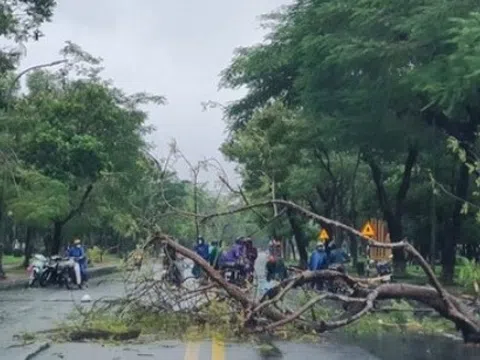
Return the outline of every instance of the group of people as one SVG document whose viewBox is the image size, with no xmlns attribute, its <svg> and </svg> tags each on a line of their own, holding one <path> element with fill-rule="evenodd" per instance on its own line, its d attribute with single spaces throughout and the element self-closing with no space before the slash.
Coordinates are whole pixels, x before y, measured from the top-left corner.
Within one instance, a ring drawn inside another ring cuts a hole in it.
<svg viewBox="0 0 480 360">
<path fill-rule="evenodd" d="M 247 237 L 238 237 L 230 248 L 226 250 L 223 250 L 222 242 L 218 241 L 213 241 L 209 245 L 201 235 L 197 240 L 194 250 L 198 255 L 208 262 L 211 266 L 217 270 L 221 270 L 228 267 L 232 267 L 237 268 L 245 273 L 246 275 L 253 274 L 255 266 L 255 262 L 258 256 L 258 250 L 253 244 L 252 239 Z M 201 277 L 201 271 L 199 266 L 195 265 L 192 271 L 195 277 Z"/>
<path fill-rule="evenodd" d="M 309 270 L 314 271 L 320 270 L 324 270 L 334 265 L 343 266 L 348 260 L 348 254 L 340 247 L 336 246 L 335 242 L 331 242 L 326 245 L 322 242 L 318 242 L 315 248 L 310 257 L 309 264 Z"/>
</svg>

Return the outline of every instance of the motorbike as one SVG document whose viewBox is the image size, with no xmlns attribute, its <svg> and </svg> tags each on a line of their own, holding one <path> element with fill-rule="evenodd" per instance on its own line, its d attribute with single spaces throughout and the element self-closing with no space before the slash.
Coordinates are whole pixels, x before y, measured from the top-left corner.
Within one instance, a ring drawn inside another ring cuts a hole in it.
<svg viewBox="0 0 480 360">
<path fill-rule="evenodd" d="M 369 264 L 369 268 L 370 268 L 374 268 L 376 272 L 376 275 L 383 278 L 382 282 L 390 282 L 391 280 L 393 271 L 392 268 L 391 260 L 387 260 L 379 261 L 370 260 Z M 369 269 L 369 273 L 371 270 Z"/>
<path fill-rule="evenodd" d="M 326 290 L 333 293 L 340 294 L 349 295 L 353 292 L 344 279 L 340 278 L 336 278 L 325 282 Z M 339 263 L 335 263 L 328 266 L 328 270 L 335 271 L 346 275 L 346 269 L 344 264 Z"/>
<path fill-rule="evenodd" d="M 41 254 L 34 254 L 31 259 L 29 267 L 27 268 L 27 272 L 29 275 L 29 279 L 28 286 L 31 287 L 35 285 L 39 280 L 41 276 L 41 275 L 46 267 L 48 260 L 46 257 Z"/>
<path fill-rule="evenodd" d="M 266 278 L 267 282 L 274 280 L 277 281 L 282 281 L 286 279 L 288 275 L 287 270 L 282 260 L 278 260 L 272 257 L 270 257 L 267 262 L 266 265 Z"/>
<path fill-rule="evenodd" d="M 80 266 L 73 259 L 69 258 L 63 258 L 59 256 L 52 256 L 49 263 L 47 264 L 45 269 L 42 273 L 39 280 L 40 286 L 45 287 L 49 285 L 57 285 L 61 287 L 65 286 L 65 288 L 70 290 L 75 285 L 81 288 L 81 283 L 82 282 L 78 283 L 76 274 L 79 270 L 74 268 Z"/>
<path fill-rule="evenodd" d="M 383 281 L 387 282 L 391 281 L 392 274 L 392 270 L 391 261 L 381 261 L 376 263 L 376 267 L 377 273 L 380 276 L 384 277 L 386 279 Z"/>
<path fill-rule="evenodd" d="M 239 286 L 243 286 L 250 280 L 252 280 L 247 272 L 241 265 L 226 263 L 221 268 L 221 273 L 223 278 L 228 282 L 235 285 Z"/>
</svg>

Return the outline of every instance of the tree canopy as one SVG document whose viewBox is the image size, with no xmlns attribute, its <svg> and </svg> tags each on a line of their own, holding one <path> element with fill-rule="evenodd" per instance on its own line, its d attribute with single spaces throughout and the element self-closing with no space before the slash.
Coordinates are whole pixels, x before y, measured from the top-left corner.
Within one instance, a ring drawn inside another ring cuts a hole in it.
<svg viewBox="0 0 480 360">
<path fill-rule="evenodd" d="M 237 49 L 230 66 L 223 71 L 221 85 L 230 88 L 246 87 L 248 94 L 226 106 L 225 113 L 232 134 L 222 147 L 225 154 L 241 164 L 246 187 L 252 185 L 251 177 L 257 179 L 254 188 L 259 189 L 270 181 L 254 176 L 261 170 L 268 169 L 261 148 L 267 142 L 282 164 L 271 162 L 283 174 L 277 185 L 284 197 L 301 202 L 312 209 L 340 218 L 359 227 L 365 219 L 376 216 L 386 219 L 392 241 L 408 237 L 434 260 L 440 248 L 445 280 L 452 280 L 457 244 L 472 256 L 478 256 L 478 243 L 467 240 L 471 214 L 462 212 L 473 193 L 470 188 L 477 143 L 478 109 L 479 17 L 480 5 L 473 1 L 447 2 L 438 0 L 397 2 L 392 1 L 298 0 L 262 18 L 269 31 L 263 43 Z M 456 139 L 456 147 L 464 157 L 459 162 L 446 147 L 450 138 Z M 403 252 L 395 252 L 397 271 L 404 271 Z M 286 124 L 276 138 L 271 134 Z M 260 123 L 259 118 L 270 118 Z"/>
</svg>

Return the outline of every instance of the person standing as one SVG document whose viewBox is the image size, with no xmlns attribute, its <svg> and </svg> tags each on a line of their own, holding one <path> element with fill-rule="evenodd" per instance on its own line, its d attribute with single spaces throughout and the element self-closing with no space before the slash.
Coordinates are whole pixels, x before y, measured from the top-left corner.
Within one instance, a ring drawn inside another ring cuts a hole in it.
<svg viewBox="0 0 480 360">
<path fill-rule="evenodd" d="M 315 250 L 312 252 L 309 263 L 309 271 L 317 271 L 324 270 L 328 268 L 328 256 L 325 250 L 325 246 L 322 242 L 318 242 Z M 322 290 L 324 286 L 324 283 L 321 279 L 316 281 L 312 286 L 318 290 Z"/>
<path fill-rule="evenodd" d="M 199 236 L 197 239 L 197 242 L 194 248 L 194 251 L 207 262 L 209 261 L 209 247 L 208 243 L 206 243 L 203 237 Z M 201 275 L 201 269 L 199 265 L 197 264 L 196 263 L 192 269 L 192 273 L 195 278 L 199 278 Z"/>
</svg>

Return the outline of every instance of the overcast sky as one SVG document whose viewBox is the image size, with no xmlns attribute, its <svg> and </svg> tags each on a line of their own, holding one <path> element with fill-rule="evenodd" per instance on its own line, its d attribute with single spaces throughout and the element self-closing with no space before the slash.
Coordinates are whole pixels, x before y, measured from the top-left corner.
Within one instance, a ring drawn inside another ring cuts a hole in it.
<svg viewBox="0 0 480 360">
<path fill-rule="evenodd" d="M 234 165 L 226 162 L 218 150 L 225 136 L 225 126 L 219 110 L 202 111 L 201 101 L 212 100 L 223 103 L 241 96 L 242 92 L 218 91 L 219 72 L 229 64 L 234 48 L 260 42 L 265 34 L 260 28 L 258 16 L 275 9 L 288 1 L 284 0 L 247 0 L 237 1 L 215 0 L 76 0 L 59 0 L 53 21 L 42 28 L 45 35 L 39 42 L 27 44 L 27 56 L 22 63 L 22 68 L 32 65 L 57 59 L 59 50 L 67 39 L 80 45 L 93 55 L 103 57 L 105 69 L 104 77 L 112 79 L 117 86 L 129 92 L 145 91 L 165 95 L 169 101 L 166 106 L 149 109 L 150 122 L 157 128 L 151 139 L 157 147 L 155 154 L 159 157 L 165 156 L 168 151 L 168 144 L 173 137 L 187 157 L 193 162 L 213 156 L 221 161 L 228 173 L 230 178 L 234 177 Z M 182 179 L 190 176 L 185 164 L 177 163 L 177 170 Z M 216 177 L 210 173 L 209 179 Z"/>
</svg>

